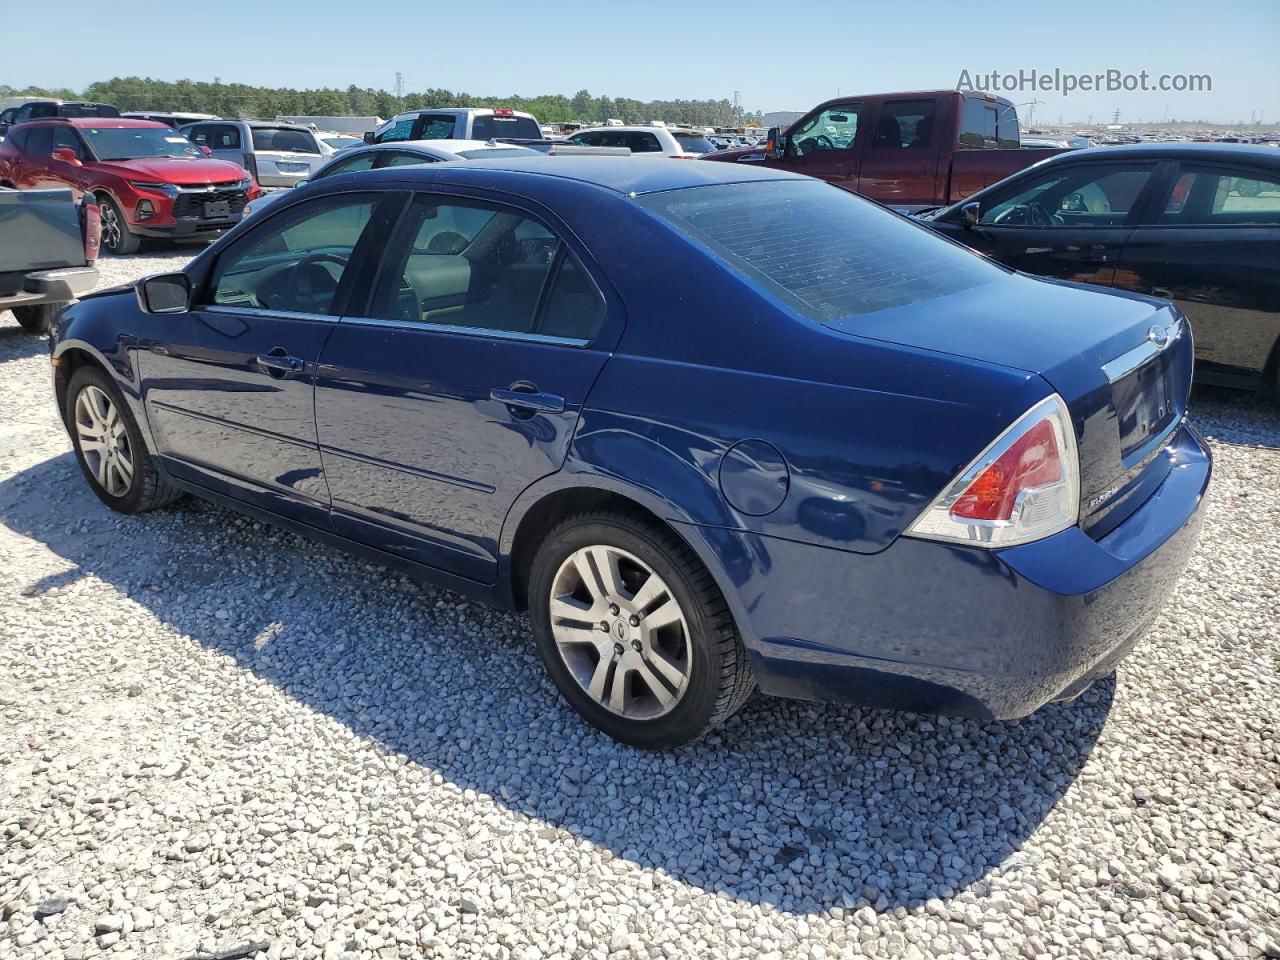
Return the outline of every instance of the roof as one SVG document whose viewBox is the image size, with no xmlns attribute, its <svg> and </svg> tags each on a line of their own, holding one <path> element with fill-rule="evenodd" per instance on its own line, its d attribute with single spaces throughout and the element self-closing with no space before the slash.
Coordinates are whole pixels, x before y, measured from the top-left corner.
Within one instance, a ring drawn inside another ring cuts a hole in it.
<svg viewBox="0 0 1280 960">
<path fill-rule="evenodd" d="M 715 184 L 778 180 L 808 180 L 800 175 L 749 164 L 719 163 L 633 155 L 628 157 L 568 156 L 469 160 L 469 162 L 395 167 L 357 174 L 365 178 L 441 180 L 487 186 L 503 182 L 511 189 L 511 180 L 536 177 L 543 181 L 560 180 L 589 185 L 621 194 L 641 194 Z"/>
<path fill-rule="evenodd" d="M 1159 159 L 1237 161 L 1242 159 L 1280 168 L 1280 149 L 1264 145 L 1206 142 L 1153 142 L 1145 143 L 1101 146 L 1075 150 L 1046 159 L 1044 164 L 1079 160 L 1083 157 L 1093 159 L 1114 158 L 1135 159 Z"/>
</svg>

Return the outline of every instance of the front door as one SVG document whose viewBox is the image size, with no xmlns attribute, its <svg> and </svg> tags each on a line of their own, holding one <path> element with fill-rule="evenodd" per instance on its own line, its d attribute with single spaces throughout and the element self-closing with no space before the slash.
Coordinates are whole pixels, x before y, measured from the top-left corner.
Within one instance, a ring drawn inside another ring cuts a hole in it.
<svg viewBox="0 0 1280 960">
<path fill-rule="evenodd" d="M 1273 357 L 1280 356 L 1280 175 L 1243 166 L 1183 163 L 1171 178 L 1152 214 L 1134 230 L 1123 251 L 1116 276 L 1116 286 L 1173 300 L 1187 315 L 1193 328 L 1198 378 L 1235 386 L 1259 387 Z"/>
<path fill-rule="evenodd" d="M 822 179 L 852 190 L 858 189 L 859 157 L 866 135 L 859 133 L 859 123 L 865 108 L 857 102 L 824 106 L 790 127 L 785 143 L 785 156 L 776 160 L 762 161 L 767 165 Z"/>
<path fill-rule="evenodd" d="M 621 321 L 617 307 L 608 312 L 596 281 L 576 254 L 544 220 L 525 210 L 462 197 L 420 194 L 412 202 L 389 248 L 367 310 L 343 318 L 324 348 L 317 378 L 316 415 L 324 469 L 332 496 L 334 528 L 343 535 L 479 582 L 496 581 L 498 536 L 507 511 L 522 489 L 562 466 L 584 401 L 616 338 Z"/>
<path fill-rule="evenodd" d="M 150 345 L 141 362 L 145 407 L 159 454 L 174 475 L 314 526 L 327 527 L 329 502 L 315 432 L 313 393 L 316 364 L 350 292 L 362 236 L 368 233 L 378 194 L 350 194 L 314 199 L 271 218 L 229 247 L 217 260 L 190 313 L 171 316 L 164 341 Z"/>
<path fill-rule="evenodd" d="M 984 200 L 979 221 L 971 230 L 951 225 L 945 232 L 1016 270 L 1047 277 L 1111 286 L 1121 250 L 1146 199 L 1156 163 L 1094 162 L 1061 164 L 1013 183 L 1006 191 Z"/>
</svg>

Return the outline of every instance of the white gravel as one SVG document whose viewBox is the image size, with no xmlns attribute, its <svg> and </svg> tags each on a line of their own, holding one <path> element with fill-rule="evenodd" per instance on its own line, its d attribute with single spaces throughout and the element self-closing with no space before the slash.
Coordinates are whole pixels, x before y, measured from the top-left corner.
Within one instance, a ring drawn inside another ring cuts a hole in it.
<svg viewBox="0 0 1280 960">
<path fill-rule="evenodd" d="M 1280 409 L 1233 393 L 1198 391 L 1194 412 L 1218 459 L 1202 543 L 1174 601 L 1112 682 L 1018 723 L 974 723 L 757 698 L 714 737 L 671 754 L 639 754 L 587 729 L 558 699 L 535 656 L 527 623 L 197 501 L 136 519 L 111 515 L 87 490 L 54 415 L 44 344 L 0 317 L 0 957 L 182 957 L 266 942 L 261 958 L 697 958 L 1280 957 Z M 183 254 L 104 261 L 104 285 L 182 264 Z"/>
</svg>

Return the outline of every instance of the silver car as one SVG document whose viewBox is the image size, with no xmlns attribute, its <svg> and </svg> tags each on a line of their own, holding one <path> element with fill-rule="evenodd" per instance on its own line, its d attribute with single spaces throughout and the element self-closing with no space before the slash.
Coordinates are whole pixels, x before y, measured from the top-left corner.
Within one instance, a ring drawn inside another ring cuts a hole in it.
<svg viewBox="0 0 1280 960">
<path fill-rule="evenodd" d="M 262 187 L 289 187 L 314 175 L 331 155 L 330 148 L 323 146 L 311 129 L 301 125 L 267 121 L 211 120 L 185 125 L 180 131 L 199 146 L 207 147 L 215 158 L 230 160 L 244 166 Z"/>
</svg>

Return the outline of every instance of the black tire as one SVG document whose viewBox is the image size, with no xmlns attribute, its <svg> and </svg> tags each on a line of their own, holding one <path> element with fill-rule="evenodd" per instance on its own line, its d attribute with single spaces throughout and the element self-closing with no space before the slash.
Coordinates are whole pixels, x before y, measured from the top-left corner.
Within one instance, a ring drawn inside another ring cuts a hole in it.
<svg viewBox="0 0 1280 960">
<path fill-rule="evenodd" d="M 137 252 L 141 244 L 140 238 L 132 232 L 122 212 L 113 199 L 103 193 L 97 198 L 100 210 L 102 247 L 115 255 L 129 255 Z"/>
<path fill-rule="evenodd" d="M 727 721 L 755 690 L 755 678 L 727 604 L 710 574 L 684 542 L 665 526 L 641 514 L 621 509 L 569 516 L 549 532 L 533 558 L 529 589 L 531 620 L 540 657 L 562 695 L 589 723 L 620 742 L 646 749 L 671 748 L 695 739 Z M 663 579 L 684 613 L 688 627 L 689 669 L 688 686 L 669 713 L 652 719 L 631 719 L 609 711 L 586 692 L 567 667 L 553 636 L 550 607 L 553 582 L 564 561 L 581 548 L 598 545 L 618 548 L 639 558 Z"/>
<path fill-rule="evenodd" d="M 65 304 L 45 304 L 13 307 L 12 311 L 19 325 L 28 332 L 36 334 L 42 334 L 47 333 L 58 311 Z"/>
<path fill-rule="evenodd" d="M 156 468 L 141 432 L 127 404 L 110 376 L 96 366 L 85 365 L 74 372 L 68 385 L 66 400 L 66 419 L 78 463 L 92 490 L 105 505 L 121 513 L 136 514 L 167 505 L 180 497 L 181 492 L 169 484 Z M 111 493 L 99 480 L 82 447 L 81 433 L 77 426 L 77 403 L 82 393 L 92 387 L 100 390 L 117 409 L 127 437 L 127 453 L 132 466 L 132 478 L 127 488 L 120 494 Z"/>
</svg>

